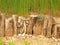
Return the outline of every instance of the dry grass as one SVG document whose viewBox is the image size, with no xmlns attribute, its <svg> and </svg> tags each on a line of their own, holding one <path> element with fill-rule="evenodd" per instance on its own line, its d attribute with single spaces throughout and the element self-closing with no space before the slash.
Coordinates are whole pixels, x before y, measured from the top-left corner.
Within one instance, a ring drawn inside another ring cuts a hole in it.
<svg viewBox="0 0 60 45">
<path fill-rule="evenodd" d="M 51 38 L 50 39 L 43 36 L 35 36 L 29 37 L 25 37 L 19 36 L 21 37 L 8 37 L 6 38 L 8 39 L 4 38 L 4 43 L 5 41 L 6 45 L 8 45 L 8 42 L 12 40 L 15 44 L 16 45 L 59 45 L 60 43 L 59 41 Z"/>
</svg>

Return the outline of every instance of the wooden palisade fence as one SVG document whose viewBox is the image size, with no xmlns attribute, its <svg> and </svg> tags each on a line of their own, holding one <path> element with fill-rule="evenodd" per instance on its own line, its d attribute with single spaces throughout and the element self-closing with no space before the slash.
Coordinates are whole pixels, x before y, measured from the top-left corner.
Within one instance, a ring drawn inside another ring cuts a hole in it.
<svg viewBox="0 0 60 45">
<path fill-rule="evenodd" d="M 0 14 L 0 36 L 11 36 L 21 34 L 25 33 L 23 34 L 27 34 L 30 35 L 28 34 L 37 35 L 43 35 L 50 38 L 51 37 L 60 38 L 60 25 L 59 27 L 60 24 L 56 23 L 55 19 L 51 16 L 46 17 L 42 16 L 35 15 L 31 15 L 27 18 L 20 16 L 14 15 L 10 16 L 12 17 L 6 18 L 4 14 Z"/>
</svg>

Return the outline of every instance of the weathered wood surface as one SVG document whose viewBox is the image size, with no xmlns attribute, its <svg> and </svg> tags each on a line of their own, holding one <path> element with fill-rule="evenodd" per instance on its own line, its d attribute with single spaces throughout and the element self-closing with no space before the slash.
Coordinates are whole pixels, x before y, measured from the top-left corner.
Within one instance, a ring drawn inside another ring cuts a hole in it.
<svg viewBox="0 0 60 45">
<path fill-rule="evenodd" d="M 14 34 L 14 29 L 13 22 L 12 18 L 9 18 L 5 20 L 5 36 L 13 36 Z"/>
<path fill-rule="evenodd" d="M 4 36 L 4 31 L 5 27 L 4 23 L 5 17 L 3 13 L 1 13 L 0 16 L 0 36 Z"/>
<path fill-rule="evenodd" d="M 47 18 L 44 18 L 44 22 L 43 31 L 43 35 L 46 36 L 47 34 L 47 28 L 48 22 Z"/>
<path fill-rule="evenodd" d="M 43 34 L 44 35 L 47 37 L 52 37 L 53 32 L 52 34 L 53 30 L 53 27 L 54 29 L 53 25 L 55 22 L 53 18 L 54 17 L 49 16 L 48 18 L 45 18 L 44 22 L 44 26 L 43 31 L 44 29 Z"/>
<path fill-rule="evenodd" d="M 55 23 L 53 27 L 53 32 L 52 37 L 59 38 L 60 38 L 60 18 L 58 17 L 55 18 L 54 16 L 54 19 Z M 59 30 L 59 31 L 58 32 L 58 30 Z"/>
<path fill-rule="evenodd" d="M 47 31 L 47 37 L 51 37 L 51 33 L 52 29 L 53 21 L 52 17 L 49 17 L 48 20 Z"/>
<path fill-rule="evenodd" d="M 29 21 L 28 25 L 29 24 L 27 28 L 27 32 L 25 33 L 29 34 L 32 34 L 33 33 L 33 29 L 34 25 L 36 22 L 37 17 L 30 17 Z"/>
<path fill-rule="evenodd" d="M 0 14 L 0 36 L 11 36 L 21 34 L 26 34 L 39 35 L 43 35 L 47 37 L 53 37 L 60 38 L 60 27 L 58 27 L 57 23 L 56 25 L 57 21 L 56 23 L 57 18 L 56 21 L 53 17 L 47 16 L 49 17 L 44 17 L 44 19 L 42 20 L 38 20 L 40 19 L 36 18 L 40 16 L 36 16 L 34 15 L 27 18 L 19 16 L 19 17 L 16 15 L 12 15 L 12 17 L 6 18 L 5 18 L 4 14 Z"/>
<path fill-rule="evenodd" d="M 56 38 L 60 38 L 60 24 L 58 23 L 59 24 L 55 24 L 54 31 L 54 35 L 52 35 Z"/>
<path fill-rule="evenodd" d="M 39 21 L 37 20 L 35 25 L 34 26 L 34 30 L 33 28 L 34 35 L 42 35 L 43 27 L 43 21 Z"/>
<path fill-rule="evenodd" d="M 12 15 L 13 22 L 14 24 L 13 23 L 14 29 L 14 34 L 17 35 L 17 26 L 18 16 L 16 15 Z"/>
<path fill-rule="evenodd" d="M 17 33 L 19 34 L 23 34 L 24 32 L 24 28 L 23 30 L 24 26 L 24 22 L 22 18 L 24 17 L 18 17 L 17 28 Z"/>
<path fill-rule="evenodd" d="M 44 17 L 42 16 L 38 16 L 40 17 L 37 17 L 36 23 L 34 25 L 33 31 L 34 35 L 42 35 L 43 31 L 44 19 Z"/>
</svg>

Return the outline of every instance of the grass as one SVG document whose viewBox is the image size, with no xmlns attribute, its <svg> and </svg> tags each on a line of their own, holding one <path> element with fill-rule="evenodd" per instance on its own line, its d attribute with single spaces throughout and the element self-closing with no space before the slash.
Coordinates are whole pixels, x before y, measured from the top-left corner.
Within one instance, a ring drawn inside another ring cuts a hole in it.
<svg viewBox="0 0 60 45">
<path fill-rule="evenodd" d="M 10 41 L 9 43 L 8 41 L 8 45 L 15 45 L 15 43 Z"/>
<path fill-rule="evenodd" d="M 24 44 L 25 45 L 30 45 L 27 39 L 25 39 Z"/>
<path fill-rule="evenodd" d="M 0 45 L 3 45 L 2 37 L 0 37 Z"/>
<path fill-rule="evenodd" d="M 28 15 L 30 13 L 28 12 L 35 11 L 36 11 L 40 13 L 41 11 L 41 13 L 44 12 L 42 13 L 47 12 L 48 14 L 47 10 L 50 11 L 52 12 L 50 13 L 55 13 L 56 11 L 60 11 L 60 0 L 0 0 L 0 11 L 7 13 L 11 13 L 14 14 L 12 13 L 17 14 L 25 15 L 23 14 Z"/>
</svg>

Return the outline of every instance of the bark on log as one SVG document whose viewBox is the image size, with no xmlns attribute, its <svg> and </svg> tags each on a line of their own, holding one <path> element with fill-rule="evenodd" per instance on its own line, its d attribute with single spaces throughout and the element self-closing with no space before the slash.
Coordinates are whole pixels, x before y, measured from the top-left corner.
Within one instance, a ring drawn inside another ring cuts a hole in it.
<svg viewBox="0 0 60 45">
<path fill-rule="evenodd" d="M 43 21 L 39 21 L 37 20 L 35 25 L 34 26 L 34 30 L 33 28 L 34 35 L 42 35 L 43 29 L 43 25 L 44 21 L 42 20 Z"/>
<path fill-rule="evenodd" d="M 52 35 L 56 38 L 60 38 L 60 24 L 55 24 L 54 31 L 54 35 Z"/>
<path fill-rule="evenodd" d="M 51 17 L 48 17 L 48 21 L 47 32 L 47 37 L 52 37 L 52 32 L 53 28 L 52 28 L 54 23 L 56 22 L 54 21 L 53 17 L 49 16 Z"/>
<path fill-rule="evenodd" d="M 9 18 L 5 20 L 5 36 L 13 36 L 14 32 L 14 29 L 13 22 L 12 18 Z"/>
<path fill-rule="evenodd" d="M 22 18 L 24 17 L 18 17 L 17 28 L 17 33 L 19 34 L 23 34 L 24 30 L 23 31 L 24 26 L 24 22 Z"/>
<path fill-rule="evenodd" d="M 27 28 L 26 34 L 27 33 L 28 34 L 32 34 L 33 33 L 33 29 L 35 22 L 36 24 L 36 18 L 38 17 L 30 17 L 29 24 Z"/>
<path fill-rule="evenodd" d="M 17 24 L 18 16 L 16 15 L 12 15 L 13 20 L 14 24 L 13 23 L 14 27 L 14 34 L 17 35 Z"/>
<path fill-rule="evenodd" d="M 46 36 L 47 34 L 47 28 L 48 22 L 47 18 L 44 18 L 44 22 L 43 31 L 43 35 Z"/>
<path fill-rule="evenodd" d="M 53 22 L 54 21 L 52 17 L 49 17 L 48 20 L 47 31 L 47 37 L 51 37 L 53 35 L 51 34 Z"/>
<path fill-rule="evenodd" d="M 4 14 L 0 14 L 0 36 L 4 36 L 5 25 L 4 24 L 5 20 L 4 22 L 5 18 Z"/>
<path fill-rule="evenodd" d="M 43 31 L 43 35 L 47 37 L 51 37 L 53 33 L 52 33 L 52 31 L 54 27 L 53 27 L 53 24 L 56 22 L 54 20 L 53 17 L 50 17 L 50 16 L 49 17 L 45 17 L 45 19 L 44 19 L 44 28 L 43 29 L 44 31 Z M 53 27 L 53 28 L 52 28 Z"/>
<path fill-rule="evenodd" d="M 60 38 L 60 26 L 58 27 L 57 28 L 57 38 Z M 59 23 L 59 25 L 60 25 L 60 24 Z"/>
</svg>

